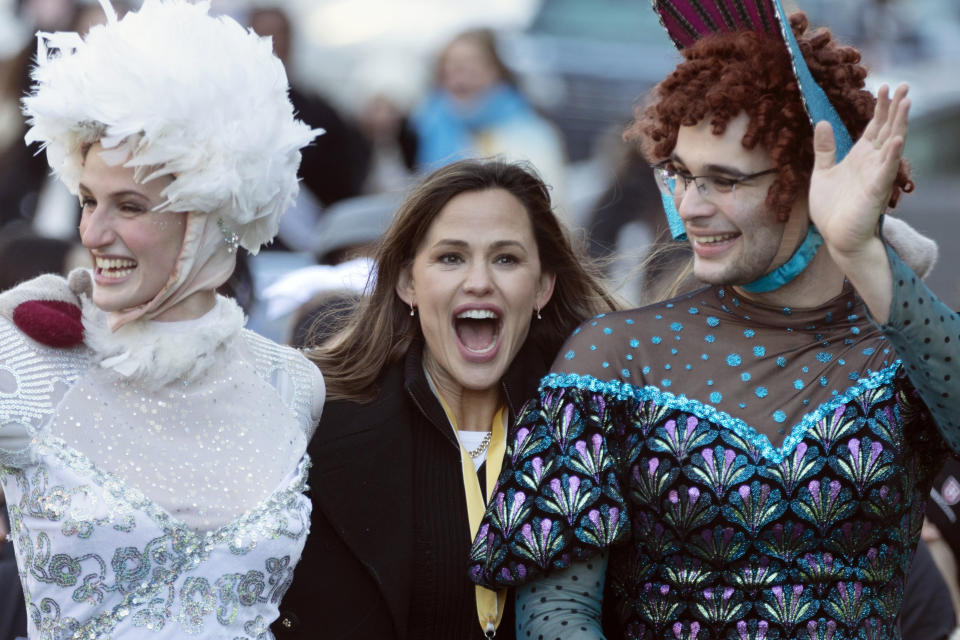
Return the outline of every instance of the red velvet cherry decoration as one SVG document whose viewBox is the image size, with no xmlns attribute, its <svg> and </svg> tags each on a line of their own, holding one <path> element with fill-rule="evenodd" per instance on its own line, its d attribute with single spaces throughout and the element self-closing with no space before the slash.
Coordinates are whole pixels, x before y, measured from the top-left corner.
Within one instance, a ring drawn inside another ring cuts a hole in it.
<svg viewBox="0 0 960 640">
<path fill-rule="evenodd" d="M 36 341 L 49 346 L 62 348 L 75 346 L 83 342 L 83 326 L 81 320 L 81 310 L 79 306 L 65 301 L 31 300 L 18 305 L 13 311 L 13 321 L 25 334 Z"/>
</svg>

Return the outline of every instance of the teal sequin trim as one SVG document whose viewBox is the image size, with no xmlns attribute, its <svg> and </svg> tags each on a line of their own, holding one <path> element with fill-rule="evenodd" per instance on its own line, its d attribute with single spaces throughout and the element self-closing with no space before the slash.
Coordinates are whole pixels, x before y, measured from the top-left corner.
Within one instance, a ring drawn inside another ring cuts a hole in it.
<svg viewBox="0 0 960 640">
<path fill-rule="evenodd" d="M 601 380 L 589 375 L 550 373 L 542 379 L 539 390 L 573 388 L 606 395 L 618 401 L 630 400 L 640 402 L 645 401 L 690 413 L 700 419 L 709 421 L 732 431 L 755 447 L 766 460 L 778 464 L 790 456 L 809 430 L 825 417 L 840 407 L 849 403 L 866 392 L 891 383 L 902 363 L 898 360 L 892 364 L 861 379 L 841 393 L 837 393 L 832 399 L 818 406 L 816 410 L 803 416 L 801 420 L 792 427 L 790 433 L 779 448 L 773 447 L 768 437 L 747 424 L 742 419 L 735 418 L 711 405 L 663 390 L 654 386 L 639 387 L 620 380 Z M 777 411 L 773 418 L 779 423 L 786 419 L 783 412 Z"/>
</svg>

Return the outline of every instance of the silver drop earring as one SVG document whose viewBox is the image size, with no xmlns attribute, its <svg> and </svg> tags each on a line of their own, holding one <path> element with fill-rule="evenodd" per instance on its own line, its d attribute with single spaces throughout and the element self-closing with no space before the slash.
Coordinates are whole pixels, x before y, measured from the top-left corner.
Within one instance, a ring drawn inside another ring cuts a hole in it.
<svg viewBox="0 0 960 640">
<path fill-rule="evenodd" d="M 412 318 L 415 314 L 415 308 L 413 304 L 411 302 L 410 307 L 410 312 L 409 314 Z"/>
<path fill-rule="evenodd" d="M 538 320 L 541 320 L 542 319 L 541 312 L 541 308 L 542 307 L 538 306 L 536 312 L 536 316 Z"/>
</svg>

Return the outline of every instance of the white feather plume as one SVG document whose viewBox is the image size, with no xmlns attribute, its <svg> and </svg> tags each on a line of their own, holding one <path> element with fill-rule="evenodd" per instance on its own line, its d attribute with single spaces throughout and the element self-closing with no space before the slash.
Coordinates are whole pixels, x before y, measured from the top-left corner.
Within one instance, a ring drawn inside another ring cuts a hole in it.
<svg viewBox="0 0 960 640">
<path fill-rule="evenodd" d="M 282 62 L 273 55 L 270 39 L 259 37 L 230 18 L 208 16 L 209 2 L 190 4 L 182 0 L 146 0 L 140 10 L 92 28 L 84 40 L 73 34 L 38 33 L 38 67 L 33 71 L 34 89 L 22 102 L 30 127 L 25 140 L 40 142 L 46 151 L 51 168 L 73 193 L 77 193 L 83 146 L 99 140 L 106 150 L 131 140 L 134 152 L 125 165 L 134 167 L 141 182 L 162 173 L 176 176 L 163 193 L 166 199 L 162 207 L 174 211 L 201 211 L 216 215 L 240 235 L 240 244 L 254 253 L 277 233 L 279 215 L 295 200 L 300 152 L 320 132 L 295 119 L 288 95 L 288 81 Z"/>
</svg>

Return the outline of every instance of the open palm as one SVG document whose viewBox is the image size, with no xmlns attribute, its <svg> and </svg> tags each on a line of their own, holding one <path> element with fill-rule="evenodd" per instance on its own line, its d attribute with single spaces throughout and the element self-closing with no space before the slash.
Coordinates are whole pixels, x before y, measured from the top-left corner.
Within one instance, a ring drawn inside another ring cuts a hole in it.
<svg viewBox="0 0 960 640">
<path fill-rule="evenodd" d="M 815 161 L 811 179 L 809 202 L 810 218 L 819 230 L 832 255 L 856 256 L 876 235 L 877 223 L 888 202 L 897 173 L 905 142 L 910 101 L 906 98 L 908 87 L 902 83 L 891 99 L 886 84 L 880 88 L 874 115 L 860 138 L 843 160 L 837 163 L 835 159 L 835 146 L 832 129 L 827 122 L 817 123 L 814 138 Z"/>
</svg>

